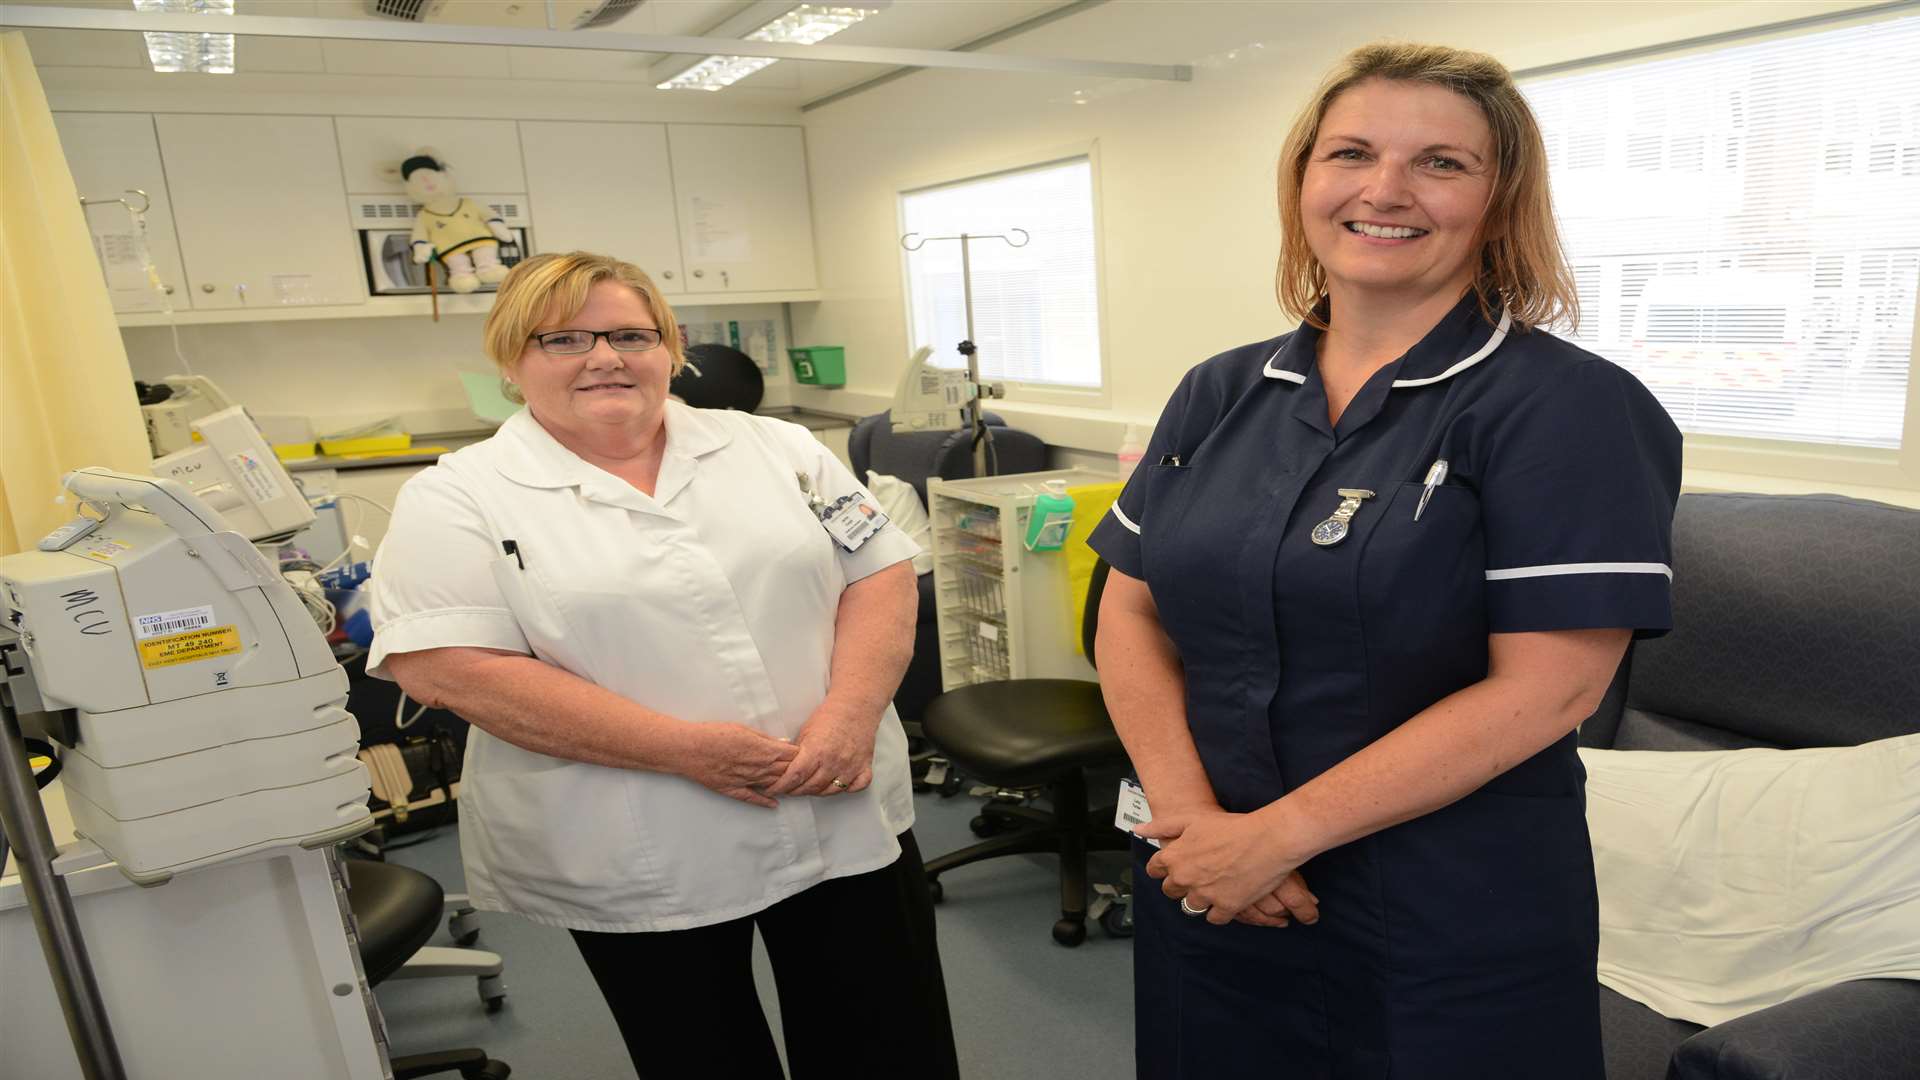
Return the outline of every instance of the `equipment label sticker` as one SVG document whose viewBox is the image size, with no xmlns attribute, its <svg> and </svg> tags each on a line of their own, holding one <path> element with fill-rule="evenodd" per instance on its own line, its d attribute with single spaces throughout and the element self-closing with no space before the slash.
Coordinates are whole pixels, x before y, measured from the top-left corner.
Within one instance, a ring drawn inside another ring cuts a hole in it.
<svg viewBox="0 0 1920 1080">
<path fill-rule="evenodd" d="M 126 551 L 132 550 L 130 544 L 105 538 L 93 538 L 75 546 L 78 553 L 97 560 L 110 562 Z"/>
<path fill-rule="evenodd" d="M 136 620 L 136 636 L 143 640 L 163 635 L 201 629 L 212 625 L 214 621 L 214 609 L 211 605 L 150 614 L 139 615 Z"/>
<path fill-rule="evenodd" d="M 233 469 L 255 502 L 268 502 L 281 498 L 284 492 L 271 471 L 255 456 L 246 452 L 238 452 L 228 456 Z"/>
<path fill-rule="evenodd" d="M 241 652 L 242 648 L 237 628 L 233 626 L 222 626 L 153 638 L 139 642 L 142 667 L 149 669 L 160 668 L 209 659 Z"/>
</svg>

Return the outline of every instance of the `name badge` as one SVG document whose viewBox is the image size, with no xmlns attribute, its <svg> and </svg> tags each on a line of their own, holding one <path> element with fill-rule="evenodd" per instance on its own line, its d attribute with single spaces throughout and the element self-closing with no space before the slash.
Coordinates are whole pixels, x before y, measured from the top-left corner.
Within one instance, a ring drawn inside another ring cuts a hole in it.
<svg viewBox="0 0 1920 1080">
<path fill-rule="evenodd" d="M 827 531 L 845 551 L 855 552 L 887 523 L 889 518 L 864 496 L 857 493 L 843 496 L 826 505 L 818 511 L 821 520 Z"/>
<path fill-rule="evenodd" d="M 1120 783 L 1116 807 L 1115 827 L 1131 835 L 1134 827 L 1151 821 L 1151 815 L 1143 789 L 1131 780 L 1123 778 Z M 1157 849 L 1162 846 L 1158 839 L 1138 837 Z"/>
</svg>

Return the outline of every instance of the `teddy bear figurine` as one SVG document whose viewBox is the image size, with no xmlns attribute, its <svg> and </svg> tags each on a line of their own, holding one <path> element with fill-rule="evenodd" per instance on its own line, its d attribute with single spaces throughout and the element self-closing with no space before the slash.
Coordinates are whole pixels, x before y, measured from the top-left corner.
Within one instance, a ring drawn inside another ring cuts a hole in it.
<svg viewBox="0 0 1920 1080">
<path fill-rule="evenodd" d="M 486 208 L 458 194 L 445 165 L 430 153 L 422 152 L 405 160 L 399 169 L 408 197 L 421 208 L 415 218 L 411 236 L 412 262 L 422 265 L 437 257 L 448 273 L 448 286 L 456 293 L 472 293 L 482 284 L 496 284 L 506 277 L 510 269 L 499 260 L 499 244 L 515 240 L 503 220 Z"/>
</svg>

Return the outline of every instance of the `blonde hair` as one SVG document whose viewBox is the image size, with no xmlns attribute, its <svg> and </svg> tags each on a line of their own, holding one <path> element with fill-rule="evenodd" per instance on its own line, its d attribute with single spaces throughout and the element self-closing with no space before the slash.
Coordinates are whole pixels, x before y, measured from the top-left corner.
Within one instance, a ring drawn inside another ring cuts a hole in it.
<svg viewBox="0 0 1920 1080">
<path fill-rule="evenodd" d="M 1310 104 L 1298 115 L 1283 147 L 1278 182 L 1283 241 L 1276 276 L 1276 293 L 1284 312 L 1326 329 L 1315 309 L 1326 290 L 1326 272 L 1309 248 L 1301 216 L 1301 191 L 1306 167 L 1328 109 L 1340 95 L 1366 80 L 1377 79 L 1437 86 L 1453 91 L 1479 107 L 1493 136 L 1495 167 L 1492 189 L 1477 237 L 1481 263 L 1472 285 L 1490 322 L 1504 305 L 1520 328 L 1578 322 L 1577 291 L 1561 245 L 1552 209 L 1547 156 L 1538 123 L 1505 67 L 1489 55 L 1442 46 L 1376 42 L 1350 52 L 1324 79 Z"/>
<path fill-rule="evenodd" d="M 515 370 L 535 328 L 545 323 L 567 321 L 584 308 L 590 288 L 599 281 L 616 281 L 634 290 L 649 307 L 672 359 L 671 373 L 678 376 L 686 361 L 675 315 L 649 276 L 636 265 L 609 256 L 577 251 L 533 256 L 517 264 L 501 283 L 483 329 L 484 350 L 505 378 Z M 518 388 L 507 380 L 502 391 L 511 400 L 522 401 Z"/>
</svg>

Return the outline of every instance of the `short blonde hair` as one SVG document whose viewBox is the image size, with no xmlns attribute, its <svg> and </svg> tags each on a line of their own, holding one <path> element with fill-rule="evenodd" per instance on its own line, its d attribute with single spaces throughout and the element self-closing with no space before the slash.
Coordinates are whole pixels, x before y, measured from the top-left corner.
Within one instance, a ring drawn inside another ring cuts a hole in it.
<svg viewBox="0 0 1920 1080">
<path fill-rule="evenodd" d="M 533 256 L 517 264 L 500 284 L 483 330 L 484 350 L 505 378 L 514 372 L 535 328 L 547 322 L 565 322 L 584 308 L 590 288 L 599 281 L 613 280 L 632 288 L 648 306 L 672 358 L 671 374 L 678 376 L 686 361 L 675 314 L 649 276 L 636 265 L 605 255 L 577 251 Z M 518 389 L 509 383 L 503 390 L 510 399 L 520 400 Z"/>
<path fill-rule="evenodd" d="M 1472 285 L 1490 322 L 1504 305 L 1520 327 L 1578 323 L 1577 291 L 1557 231 L 1549 189 L 1547 156 L 1538 123 L 1508 70 L 1490 55 L 1442 46 L 1376 42 L 1350 52 L 1324 79 L 1311 102 L 1296 119 L 1282 150 L 1278 183 L 1283 242 L 1276 275 L 1276 292 L 1281 306 L 1289 315 L 1325 329 L 1315 309 L 1326 290 L 1326 272 L 1309 248 L 1301 215 L 1301 192 L 1306 167 L 1326 113 L 1338 96 L 1366 80 L 1379 79 L 1437 86 L 1453 91 L 1479 107 L 1493 136 L 1495 167 L 1492 190 L 1478 236 L 1481 265 Z"/>
</svg>

